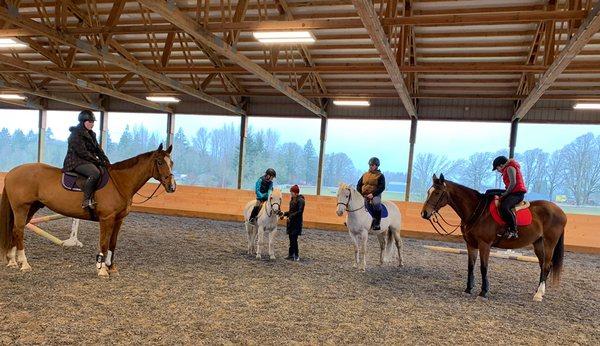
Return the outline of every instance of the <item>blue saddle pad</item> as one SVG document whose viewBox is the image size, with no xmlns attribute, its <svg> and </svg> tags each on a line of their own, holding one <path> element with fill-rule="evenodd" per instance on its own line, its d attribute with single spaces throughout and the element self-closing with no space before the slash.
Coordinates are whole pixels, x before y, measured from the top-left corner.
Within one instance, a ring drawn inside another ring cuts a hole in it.
<svg viewBox="0 0 600 346">
<path fill-rule="evenodd" d="M 63 188 L 67 189 L 67 190 L 79 192 L 82 191 L 86 178 L 74 172 L 67 172 L 62 174 L 62 178 L 61 180 Z M 108 175 L 105 167 L 100 167 L 101 175 L 96 187 L 96 191 L 101 189 L 107 185 L 109 179 L 109 175 Z"/>
<path fill-rule="evenodd" d="M 388 211 L 386 207 L 382 202 L 381 205 L 381 218 L 385 218 L 388 217 Z M 373 208 L 372 204 L 371 204 L 366 201 L 365 202 L 365 207 L 366 209 L 373 218 Z"/>
</svg>

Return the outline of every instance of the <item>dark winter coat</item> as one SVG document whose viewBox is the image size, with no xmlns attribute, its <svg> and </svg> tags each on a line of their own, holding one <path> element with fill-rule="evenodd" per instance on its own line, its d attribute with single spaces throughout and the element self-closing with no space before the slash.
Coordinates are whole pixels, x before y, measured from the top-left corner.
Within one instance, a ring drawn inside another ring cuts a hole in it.
<svg viewBox="0 0 600 346">
<path fill-rule="evenodd" d="M 90 163 L 97 165 L 105 165 L 109 164 L 109 160 L 101 148 L 96 138 L 96 134 L 91 130 L 87 130 L 81 122 L 80 124 L 69 129 L 71 133 L 68 139 L 68 150 L 63 165 L 63 172 L 73 171 L 76 167 L 83 164 Z"/>
<path fill-rule="evenodd" d="M 290 202 L 289 211 L 283 214 L 288 217 L 287 225 L 286 229 L 288 234 L 297 235 L 301 235 L 302 231 L 303 218 L 303 214 L 305 205 L 305 197 L 299 194 L 296 198 L 292 198 Z"/>
</svg>

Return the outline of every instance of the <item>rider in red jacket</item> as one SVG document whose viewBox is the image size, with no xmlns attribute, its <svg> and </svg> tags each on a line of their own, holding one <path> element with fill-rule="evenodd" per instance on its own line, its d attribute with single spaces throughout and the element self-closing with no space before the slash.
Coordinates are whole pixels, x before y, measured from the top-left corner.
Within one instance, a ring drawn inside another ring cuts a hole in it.
<svg viewBox="0 0 600 346">
<path fill-rule="evenodd" d="M 496 170 L 502 174 L 503 181 L 506 187 L 505 191 L 500 197 L 500 203 L 499 212 L 500 214 L 507 224 L 507 239 L 518 238 L 516 223 L 516 218 L 511 209 L 524 199 L 524 195 L 527 191 L 521 171 L 520 164 L 513 159 L 509 159 L 504 156 L 497 156 L 493 162 L 493 171 Z"/>
</svg>

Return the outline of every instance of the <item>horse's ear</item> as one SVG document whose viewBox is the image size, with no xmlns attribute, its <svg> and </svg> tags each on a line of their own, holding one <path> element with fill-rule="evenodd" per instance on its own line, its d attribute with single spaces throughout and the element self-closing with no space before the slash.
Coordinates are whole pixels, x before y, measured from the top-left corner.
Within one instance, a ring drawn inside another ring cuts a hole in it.
<svg viewBox="0 0 600 346">
<path fill-rule="evenodd" d="M 433 174 L 432 179 L 434 181 L 436 181 L 438 179 L 436 174 Z"/>
<path fill-rule="evenodd" d="M 440 176 L 440 182 L 443 183 L 445 182 L 445 179 L 443 173 L 441 173 Z"/>
<path fill-rule="evenodd" d="M 166 152 L 169 154 L 173 151 L 172 150 L 173 146 L 171 145 L 167 148 Z"/>
<path fill-rule="evenodd" d="M 163 144 L 161 143 L 158 148 L 157 151 L 161 151 L 163 148 Z"/>
</svg>

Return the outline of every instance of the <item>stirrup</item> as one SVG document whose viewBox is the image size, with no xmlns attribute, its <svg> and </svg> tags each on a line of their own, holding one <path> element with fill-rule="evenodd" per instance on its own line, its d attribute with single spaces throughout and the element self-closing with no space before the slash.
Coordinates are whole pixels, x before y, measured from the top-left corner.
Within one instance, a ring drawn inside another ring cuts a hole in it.
<svg viewBox="0 0 600 346">
<path fill-rule="evenodd" d="M 518 232 L 516 230 L 514 231 L 507 231 L 506 236 L 507 234 L 507 239 L 516 239 L 520 236 L 518 236 Z"/>
<path fill-rule="evenodd" d="M 86 209 L 87 208 L 91 209 L 95 209 L 96 202 L 91 198 L 89 199 L 87 199 L 82 202 L 82 209 Z"/>
</svg>

